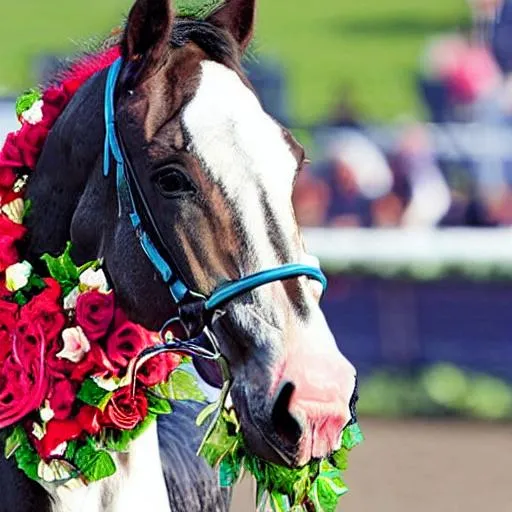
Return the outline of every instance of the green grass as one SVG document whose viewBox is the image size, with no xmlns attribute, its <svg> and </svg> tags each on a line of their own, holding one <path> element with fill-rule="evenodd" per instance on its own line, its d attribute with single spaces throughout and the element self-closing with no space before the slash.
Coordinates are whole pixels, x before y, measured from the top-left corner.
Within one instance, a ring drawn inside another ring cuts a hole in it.
<svg viewBox="0 0 512 512">
<path fill-rule="evenodd" d="M 414 76 L 425 41 L 431 35 L 449 31 L 467 23 L 467 0 L 260 0 L 257 47 L 263 53 L 279 58 L 285 64 L 290 83 L 291 105 L 296 118 L 301 121 L 312 121 L 327 115 L 340 96 L 342 85 L 350 85 L 361 108 L 371 118 L 388 120 L 400 115 L 422 116 L 415 90 Z M 15 92 L 33 84 L 35 78 L 31 73 L 33 58 L 40 53 L 70 51 L 75 47 L 73 41 L 82 41 L 90 36 L 104 34 L 121 19 L 131 4 L 131 0 L 89 0 L 81 2 L 58 0 L 3 0 L 0 24 L 0 92 Z"/>
</svg>

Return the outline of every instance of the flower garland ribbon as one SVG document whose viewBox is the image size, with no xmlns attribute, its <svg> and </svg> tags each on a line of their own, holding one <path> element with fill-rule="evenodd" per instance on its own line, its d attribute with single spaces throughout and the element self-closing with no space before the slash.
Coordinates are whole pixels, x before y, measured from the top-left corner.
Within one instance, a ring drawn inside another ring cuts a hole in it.
<svg viewBox="0 0 512 512">
<path fill-rule="evenodd" d="M 41 92 L 32 89 L 17 101 L 15 110 L 22 127 L 8 136 L 0 155 L 0 430 L 6 457 L 14 457 L 20 469 L 34 480 L 73 488 L 111 476 L 117 470 L 111 452 L 127 451 L 131 442 L 143 433 L 159 415 L 172 413 L 169 399 L 206 400 L 194 377 L 184 366 L 190 361 L 178 354 L 164 353 L 146 362 L 134 376 L 130 370 L 140 354 L 161 343 L 159 336 L 130 321 L 118 304 L 98 260 L 78 267 L 70 257 L 71 245 L 59 256 L 43 255 L 49 277 L 38 276 L 30 262 L 20 260 L 16 245 L 27 234 L 23 223 L 31 205 L 24 197 L 27 180 L 33 171 L 52 126 L 81 85 L 95 73 L 107 67 L 119 57 L 119 46 L 82 59 L 67 72 L 59 84 Z M 347 462 L 347 452 L 363 439 L 357 424 L 344 430 L 341 450 L 328 459 L 314 462 L 301 469 L 289 469 L 262 461 L 246 449 L 235 411 L 224 406 L 229 386 L 228 381 L 219 402 L 207 406 L 197 421 L 199 425 L 216 412 L 199 452 L 219 471 L 220 486 L 230 487 L 236 482 L 244 469 L 253 474 L 258 482 L 258 501 L 260 508 L 269 504 L 274 511 L 293 510 L 333 511 L 339 499 L 347 490 L 342 478 Z"/>
</svg>

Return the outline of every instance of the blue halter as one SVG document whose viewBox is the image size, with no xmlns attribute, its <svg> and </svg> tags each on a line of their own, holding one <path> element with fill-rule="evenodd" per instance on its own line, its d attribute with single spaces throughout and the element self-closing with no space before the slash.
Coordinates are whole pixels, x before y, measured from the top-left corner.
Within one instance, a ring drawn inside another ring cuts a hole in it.
<svg viewBox="0 0 512 512">
<path fill-rule="evenodd" d="M 137 207 L 133 189 L 135 189 L 142 204 L 145 217 L 153 218 L 136 177 L 116 126 L 115 117 L 115 92 L 116 86 L 122 66 L 122 59 L 120 58 L 113 63 L 108 72 L 105 94 L 105 125 L 106 131 L 104 151 L 104 177 L 109 176 L 112 156 L 116 163 L 116 179 L 119 208 L 119 216 L 124 211 L 128 212 L 130 220 L 139 240 L 141 246 L 150 261 L 168 287 L 173 298 L 177 305 L 185 303 L 189 297 L 196 299 L 203 296 L 190 290 L 179 276 L 179 269 L 173 268 L 155 245 L 143 226 Z M 327 286 L 327 281 L 321 270 L 315 267 L 296 263 L 283 265 L 279 267 L 259 272 L 243 278 L 225 283 L 212 292 L 209 298 L 203 298 L 202 306 L 206 312 L 212 312 L 228 302 L 261 286 L 278 281 L 305 276 L 320 282 L 325 290 Z M 157 230 L 154 220 L 151 221 L 153 228 Z M 130 175 L 127 180 L 127 169 Z"/>
</svg>

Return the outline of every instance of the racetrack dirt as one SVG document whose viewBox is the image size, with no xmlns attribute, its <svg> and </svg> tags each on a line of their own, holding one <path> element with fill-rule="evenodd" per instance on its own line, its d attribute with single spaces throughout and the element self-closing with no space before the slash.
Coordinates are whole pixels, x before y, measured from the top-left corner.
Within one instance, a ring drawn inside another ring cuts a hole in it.
<svg viewBox="0 0 512 512">
<path fill-rule="evenodd" d="M 487 423 L 431 420 L 391 421 L 362 418 L 360 422 L 366 437 L 365 443 L 353 451 L 346 479 L 351 491 L 341 501 L 340 512 L 512 512 L 512 425 L 499 425 Z M 251 483 L 244 482 L 236 492 L 232 512 L 254 512 Z"/>
</svg>

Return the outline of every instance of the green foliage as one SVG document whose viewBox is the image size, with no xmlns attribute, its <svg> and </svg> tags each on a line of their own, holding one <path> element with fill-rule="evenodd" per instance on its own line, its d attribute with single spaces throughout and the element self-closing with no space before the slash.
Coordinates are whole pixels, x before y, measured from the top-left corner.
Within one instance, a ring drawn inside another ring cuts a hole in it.
<svg viewBox="0 0 512 512">
<path fill-rule="evenodd" d="M 21 426 L 16 425 L 5 441 L 4 450 L 4 454 L 7 459 L 11 458 L 15 452 L 23 443 L 26 439 L 26 434 Z"/>
<path fill-rule="evenodd" d="M 283 63 L 290 83 L 292 108 L 302 122 L 314 120 L 328 113 L 340 98 L 340 89 L 344 83 L 350 86 L 363 110 L 373 117 L 384 119 L 401 114 L 422 115 L 414 84 L 419 58 L 427 38 L 434 34 L 452 31 L 468 23 L 469 13 L 465 0 L 414 2 L 406 0 L 358 0 L 318 0 L 314 4 L 306 0 L 259 0 L 257 36 L 261 53 L 275 57 Z M 25 0 L 23 10 L 30 15 L 20 17 L 20 6 L 14 2 L 4 2 L 0 19 L 0 83 L 10 92 L 17 92 L 35 83 L 35 78 L 30 72 L 34 56 L 46 52 L 77 52 L 71 41 L 80 41 L 92 36 L 106 35 L 111 28 L 118 25 L 134 0 L 92 0 L 84 2 Z M 191 2 L 191 7 L 212 4 L 212 0 L 179 0 L 177 12 L 184 13 L 183 3 Z"/>
<path fill-rule="evenodd" d="M 33 204 L 32 200 L 28 199 L 25 199 L 24 202 L 24 207 L 22 215 L 23 220 L 25 221 L 30 214 L 32 210 Z"/>
<path fill-rule="evenodd" d="M 39 90 L 31 89 L 22 94 L 17 100 L 15 106 L 16 114 L 18 117 L 23 113 L 29 110 L 37 101 L 41 99 L 42 96 Z"/>
<path fill-rule="evenodd" d="M 355 447 L 363 442 L 364 438 L 361 430 L 358 424 L 354 423 L 346 427 L 343 433 L 342 438 L 342 446 L 348 450 L 351 450 Z"/>
<path fill-rule="evenodd" d="M 33 272 L 32 273 L 29 278 L 29 280 L 26 286 L 14 293 L 13 297 L 15 302 L 19 305 L 22 306 L 28 303 L 32 295 L 39 292 L 45 288 L 46 286 L 42 278 Z"/>
<path fill-rule="evenodd" d="M 114 393 L 101 388 L 94 380 L 90 379 L 90 378 L 84 381 L 78 393 L 77 397 L 83 402 L 87 404 L 95 407 L 103 411 L 112 397 Z"/>
<path fill-rule="evenodd" d="M 78 445 L 77 441 L 69 441 L 67 444 L 66 450 L 64 455 L 67 460 L 73 460 L 74 457 L 76 453 L 78 446 Z"/>
<path fill-rule="evenodd" d="M 151 393 L 147 394 L 148 404 L 148 409 L 151 413 L 156 414 L 169 414 L 173 411 L 171 405 L 167 399 L 161 398 Z"/>
<path fill-rule="evenodd" d="M 448 363 L 440 363 L 412 373 L 405 373 L 400 370 L 380 370 L 370 375 L 363 376 L 360 380 L 360 400 L 358 404 L 358 414 L 386 417 L 422 416 L 435 417 L 455 416 L 476 418 L 486 420 L 499 420 L 512 419 L 512 387 L 506 382 L 490 376 L 464 370 Z"/>
<path fill-rule="evenodd" d="M 105 447 L 109 450 L 117 452 L 127 452 L 132 441 L 134 440 L 144 433 L 147 429 L 156 419 L 156 414 L 150 412 L 144 420 L 143 422 L 138 425 L 131 431 L 109 430 L 106 431 L 104 437 Z"/>
<path fill-rule="evenodd" d="M 46 264 L 50 274 L 54 279 L 58 281 L 62 288 L 63 296 L 65 296 L 78 285 L 80 272 L 79 269 L 73 261 L 70 254 L 73 245 L 69 241 L 63 254 L 57 257 L 54 257 L 48 254 L 43 255 L 41 258 Z"/>
<path fill-rule="evenodd" d="M 239 424 L 234 411 L 223 410 L 209 436 L 204 442 L 200 453 L 214 467 L 218 468 L 220 485 L 228 488 L 237 482 L 242 471 L 245 470 L 252 474 L 257 483 L 257 506 L 264 508 L 265 501 L 274 512 L 289 511 L 303 511 L 307 505 L 309 511 L 312 505 L 316 511 L 334 512 L 339 500 L 348 490 L 343 480 L 343 471 L 346 471 L 348 451 L 364 440 L 358 424 L 352 425 L 345 430 L 343 437 L 343 447 L 328 460 L 314 461 L 302 468 L 293 469 L 266 462 L 250 453 L 245 447 Z"/>
<path fill-rule="evenodd" d="M 174 4 L 177 15 L 181 17 L 191 17 L 197 19 L 204 19 L 223 2 L 221 0 L 175 0 Z"/>
<path fill-rule="evenodd" d="M 20 290 L 15 293 L 14 292 L 13 298 L 16 303 L 20 306 L 23 306 L 29 302 L 29 298 Z"/>
<path fill-rule="evenodd" d="M 88 482 L 95 482 L 113 475 L 116 471 L 116 466 L 110 454 L 106 451 L 97 449 L 92 441 L 90 441 L 78 449 L 73 459 L 74 463 Z"/>
<path fill-rule="evenodd" d="M 308 497 L 318 511 L 334 512 L 341 497 L 349 491 L 343 480 L 341 471 L 326 461 L 321 461 L 319 472 L 314 480 L 308 493 Z"/>
<path fill-rule="evenodd" d="M 176 369 L 170 376 L 168 383 L 169 392 L 170 394 L 169 398 L 173 400 L 193 400 L 201 402 L 205 401 L 206 397 L 198 385 L 196 378 L 190 373 L 181 369 Z"/>
<path fill-rule="evenodd" d="M 38 468 L 40 459 L 36 451 L 32 446 L 24 429 L 19 425 L 17 425 L 10 436 L 6 441 L 5 452 L 6 457 L 10 457 L 14 454 L 18 467 L 30 478 L 37 481 L 38 479 Z"/>
</svg>

